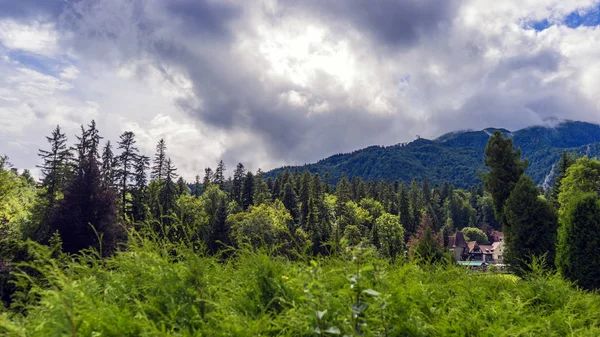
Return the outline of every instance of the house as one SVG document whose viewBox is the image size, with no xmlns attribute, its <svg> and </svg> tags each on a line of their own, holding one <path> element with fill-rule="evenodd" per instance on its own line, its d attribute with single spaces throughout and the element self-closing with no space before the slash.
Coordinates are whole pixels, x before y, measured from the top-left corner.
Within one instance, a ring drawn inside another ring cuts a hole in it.
<svg viewBox="0 0 600 337">
<path fill-rule="evenodd" d="M 466 242 L 463 232 L 459 231 L 454 235 L 449 237 L 449 249 L 452 253 L 457 261 L 475 261 L 487 263 L 500 263 L 502 259 L 503 244 L 502 241 L 495 242 L 491 245 L 478 245 L 476 241 Z M 495 233 L 499 233 L 496 237 L 503 239 L 503 235 L 500 231 Z"/>
<path fill-rule="evenodd" d="M 502 242 L 504 238 L 504 236 L 503 232 L 495 231 L 495 230 L 491 232 L 490 237 L 491 242 Z"/>
</svg>

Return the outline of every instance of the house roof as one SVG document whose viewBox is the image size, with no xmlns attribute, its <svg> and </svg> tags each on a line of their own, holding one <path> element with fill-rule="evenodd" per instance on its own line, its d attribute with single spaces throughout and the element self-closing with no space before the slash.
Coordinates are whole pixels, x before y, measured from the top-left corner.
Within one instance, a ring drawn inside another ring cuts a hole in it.
<svg viewBox="0 0 600 337">
<path fill-rule="evenodd" d="M 454 246 L 457 247 L 466 247 L 468 246 L 464 237 L 463 233 L 460 231 L 458 231 L 455 236 Z"/>
<path fill-rule="evenodd" d="M 489 254 L 493 253 L 495 248 L 491 245 L 480 245 L 479 247 L 483 253 L 488 254 Z"/>
<path fill-rule="evenodd" d="M 504 236 L 503 232 L 497 231 L 492 231 L 491 235 L 490 236 L 496 241 L 502 241 L 504 237 Z"/>
<path fill-rule="evenodd" d="M 467 243 L 469 250 L 470 251 L 471 251 L 477 247 L 478 246 L 476 242 L 477 241 L 471 241 Z"/>
</svg>

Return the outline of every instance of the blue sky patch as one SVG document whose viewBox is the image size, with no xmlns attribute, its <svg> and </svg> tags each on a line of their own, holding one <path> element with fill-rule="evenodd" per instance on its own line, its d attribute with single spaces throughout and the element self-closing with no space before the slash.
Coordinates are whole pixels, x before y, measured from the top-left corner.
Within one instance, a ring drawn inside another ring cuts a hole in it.
<svg viewBox="0 0 600 337">
<path fill-rule="evenodd" d="M 600 25 L 600 4 L 599 4 L 589 10 L 585 11 L 574 11 L 570 13 L 566 16 L 559 22 L 551 22 L 550 20 L 546 19 L 535 21 L 530 21 L 526 23 L 525 28 L 528 29 L 532 29 L 538 31 L 542 31 L 554 25 L 564 25 L 570 28 L 576 28 L 582 26 L 590 27 L 591 26 L 596 26 Z"/>
</svg>

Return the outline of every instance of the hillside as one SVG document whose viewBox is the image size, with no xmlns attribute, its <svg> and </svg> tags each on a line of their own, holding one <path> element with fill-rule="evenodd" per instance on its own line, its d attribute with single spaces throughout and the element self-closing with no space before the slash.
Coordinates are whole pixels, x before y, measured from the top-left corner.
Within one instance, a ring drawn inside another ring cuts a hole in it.
<svg viewBox="0 0 600 337">
<path fill-rule="evenodd" d="M 287 168 L 291 170 L 305 170 L 322 175 L 329 173 L 331 179 L 329 183 L 336 183 L 343 173 L 349 176 L 358 176 L 366 180 L 382 179 L 409 182 L 413 179 L 426 179 L 433 183 L 449 181 L 458 187 L 465 187 L 481 183 L 477 173 L 486 171 L 483 163 L 484 151 L 488 138 L 497 129 L 490 128 L 480 131 L 465 131 L 449 133 L 434 140 L 418 139 L 410 143 L 390 146 L 373 146 L 345 154 L 338 154 L 312 164 L 279 168 L 268 172 L 268 176 L 273 176 Z M 562 151 L 574 152 L 580 155 L 598 156 L 600 152 L 600 125 L 574 121 L 566 121 L 554 127 L 534 126 L 511 132 L 504 129 L 498 129 L 506 134 L 512 136 L 516 145 L 522 149 L 524 157 L 528 159 L 530 164 L 527 172 L 539 185 L 551 180 L 553 164 L 556 163 Z"/>
</svg>

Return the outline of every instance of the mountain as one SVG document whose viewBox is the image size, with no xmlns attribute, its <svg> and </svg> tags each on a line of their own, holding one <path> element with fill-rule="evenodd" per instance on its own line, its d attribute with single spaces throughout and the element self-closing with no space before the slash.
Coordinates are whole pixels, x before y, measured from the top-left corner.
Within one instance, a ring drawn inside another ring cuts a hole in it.
<svg viewBox="0 0 600 337">
<path fill-rule="evenodd" d="M 600 155 L 600 125 L 575 121 L 565 121 L 551 126 L 534 126 L 512 132 L 508 130 L 490 128 L 479 131 L 464 131 L 448 133 L 434 140 L 420 138 L 407 144 L 399 144 L 391 146 L 373 146 L 345 154 L 337 154 L 312 164 L 283 167 L 268 172 L 266 176 L 274 176 L 286 169 L 302 171 L 306 169 L 313 173 L 319 173 L 322 177 L 329 172 L 330 183 L 335 184 L 344 172 L 349 177 L 358 176 L 365 180 L 399 180 L 407 183 L 414 179 L 426 179 L 434 184 L 448 181 L 458 187 L 474 186 L 481 182 L 477 173 L 486 172 L 483 164 L 484 150 L 488 140 L 495 130 L 500 130 L 507 136 L 512 137 L 516 146 L 521 148 L 523 157 L 529 160 L 528 174 L 540 185 L 548 185 L 553 176 L 553 166 L 558 160 L 563 151 L 594 157 Z"/>
</svg>

